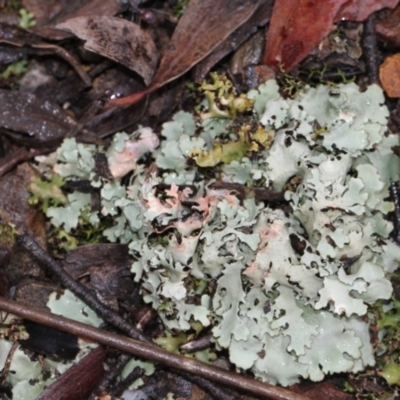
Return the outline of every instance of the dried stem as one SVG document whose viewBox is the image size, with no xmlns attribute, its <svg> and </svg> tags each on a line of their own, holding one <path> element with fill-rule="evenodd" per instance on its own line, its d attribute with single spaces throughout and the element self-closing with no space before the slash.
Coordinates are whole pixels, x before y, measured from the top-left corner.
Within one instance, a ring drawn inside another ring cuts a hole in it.
<svg viewBox="0 0 400 400">
<path fill-rule="evenodd" d="M 39 155 L 47 154 L 55 150 L 52 148 L 47 148 L 33 149 L 29 150 L 24 147 L 22 147 L 17 150 L 9 154 L 5 157 L 1 159 L 0 164 L 0 176 L 4 175 L 10 171 L 17 165 L 21 162 L 29 160 Z"/>
<path fill-rule="evenodd" d="M 176 354 L 171 353 L 154 345 L 144 343 L 113 333 L 105 331 L 94 327 L 43 311 L 37 308 L 0 297 L 0 309 L 26 319 L 70 333 L 120 350 L 151 361 L 158 362 L 169 367 L 192 374 L 226 385 L 230 387 L 248 391 L 256 395 L 264 396 L 273 400 L 311 400 L 303 395 L 295 393 L 289 390 L 260 382 L 220 368 L 189 358 Z"/>
</svg>

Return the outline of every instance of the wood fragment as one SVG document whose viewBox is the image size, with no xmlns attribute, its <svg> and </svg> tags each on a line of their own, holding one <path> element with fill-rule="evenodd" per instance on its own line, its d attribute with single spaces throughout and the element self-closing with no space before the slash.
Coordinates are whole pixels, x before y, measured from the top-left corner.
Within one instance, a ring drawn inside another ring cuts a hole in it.
<svg viewBox="0 0 400 400">
<path fill-rule="evenodd" d="M 371 14 L 364 24 L 364 29 L 362 41 L 362 45 L 367 72 L 369 84 L 379 84 L 379 59 L 378 52 L 376 31 L 375 26 L 375 14 Z"/>
</svg>

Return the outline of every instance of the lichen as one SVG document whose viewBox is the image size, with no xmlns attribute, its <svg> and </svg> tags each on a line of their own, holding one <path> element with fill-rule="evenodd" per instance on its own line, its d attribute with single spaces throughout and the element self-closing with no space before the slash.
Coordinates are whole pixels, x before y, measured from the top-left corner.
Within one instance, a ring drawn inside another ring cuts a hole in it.
<svg viewBox="0 0 400 400">
<path fill-rule="evenodd" d="M 227 83 L 214 77 L 214 83 L 203 86 L 209 102 L 209 112 L 198 116 L 181 111 L 162 127 L 160 146 L 156 149 L 147 148 L 147 162 L 155 162 L 150 172 L 139 158 L 134 158 L 128 185 L 123 184 L 120 178 L 93 177 L 92 161 L 95 154 L 103 149 L 77 143 L 68 138 L 59 151 L 54 170 L 67 180 L 89 179 L 102 195 L 101 210 L 92 215 L 93 221 L 112 215 L 115 224 L 103 232 L 107 240 L 127 243 L 136 260 L 131 268 L 135 278 L 140 284 L 144 300 L 155 309 L 169 331 L 190 331 L 195 323 L 211 329 L 216 349 L 226 348 L 237 369 L 250 370 L 260 379 L 284 385 L 294 384 L 301 377 L 317 381 L 331 373 L 361 371 L 375 362 L 369 335 L 369 307 L 379 300 L 390 299 L 392 289 L 389 277 L 398 266 L 400 250 L 388 240 L 393 227 L 386 217 L 393 209 L 388 190 L 390 182 L 398 180 L 399 160 L 390 148 L 398 144 L 398 137 L 387 132 L 388 113 L 380 87 L 373 85 L 363 92 L 354 84 L 300 89 L 294 98 L 282 98 L 276 81 L 268 81 L 242 99 L 252 99 L 240 112 L 244 122 L 238 130 L 233 124 L 238 112 L 232 112 L 232 102 L 221 108 L 230 94 Z M 251 198 L 239 198 L 233 190 L 212 188 L 215 180 L 284 192 L 290 213 Z M 83 208 L 78 206 L 74 218 L 68 221 L 48 210 L 53 223 L 69 228 L 72 221 L 78 221 Z M 121 136 L 134 147 L 139 133 Z M 122 153 L 123 142 L 114 149 Z"/>
</svg>

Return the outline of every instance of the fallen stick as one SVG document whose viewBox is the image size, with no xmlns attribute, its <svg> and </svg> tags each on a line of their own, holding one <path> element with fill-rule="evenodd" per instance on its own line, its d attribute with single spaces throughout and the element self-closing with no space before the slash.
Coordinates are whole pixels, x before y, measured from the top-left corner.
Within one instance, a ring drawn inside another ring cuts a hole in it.
<svg viewBox="0 0 400 400">
<path fill-rule="evenodd" d="M 265 396 L 270 399 L 275 400 L 311 400 L 307 397 L 283 388 L 267 384 L 199 361 L 176 354 L 171 353 L 157 346 L 132 339 L 59 316 L 41 310 L 31 306 L 1 297 L 0 298 L 0 310 L 10 313 L 17 316 L 79 336 L 104 345 L 109 346 L 145 359 L 160 363 L 167 366 L 189 373 L 232 387 L 247 391 L 260 396 Z"/>
</svg>

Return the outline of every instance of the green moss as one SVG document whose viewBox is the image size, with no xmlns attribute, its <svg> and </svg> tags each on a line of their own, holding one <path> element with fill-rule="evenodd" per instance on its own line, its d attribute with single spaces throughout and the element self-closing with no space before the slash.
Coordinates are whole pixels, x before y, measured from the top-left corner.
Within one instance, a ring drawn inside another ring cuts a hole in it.
<svg viewBox="0 0 400 400">
<path fill-rule="evenodd" d="M 0 74 L 0 79 L 8 79 L 13 76 L 19 76 L 27 72 L 27 60 L 23 59 L 24 60 L 17 61 L 7 66 L 7 68 L 1 73 Z"/>
<path fill-rule="evenodd" d="M 21 8 L 19 11 L 20 18 L 19 19 L 19 25 L 20 27 L 25 29 L 29 29 L 35 26 L 36 26 L 35 16 L 24 8 Z"/>
</svg>

